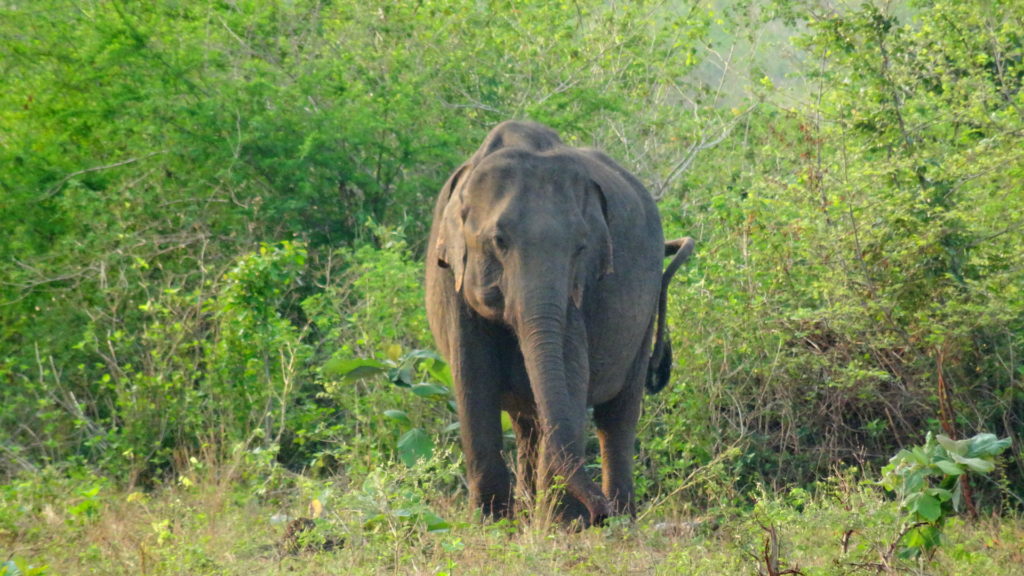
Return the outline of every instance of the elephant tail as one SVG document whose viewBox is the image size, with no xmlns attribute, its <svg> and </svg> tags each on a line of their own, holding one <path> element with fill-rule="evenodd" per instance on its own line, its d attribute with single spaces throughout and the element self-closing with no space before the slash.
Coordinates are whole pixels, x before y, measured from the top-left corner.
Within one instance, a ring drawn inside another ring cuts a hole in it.
<svg viewBox="0 0 1024 576">
<path fill-rule="evenodd" d="M 665 257 L 674 256 L 671 262 L 663 272 L 658 307 L 657 327 L 653 349 L 649 364 L 646 385 L 648 393 L 653 394 L 659 392 L 667 385 L 671 372 L 672 360 L 671 343 L 669 337 L 666 316 L 668 287 L 674 275 L 680 266 L 690 258 L 695 244 L 692 238 L 687 237 L 665 242 Z"/>
</svg>

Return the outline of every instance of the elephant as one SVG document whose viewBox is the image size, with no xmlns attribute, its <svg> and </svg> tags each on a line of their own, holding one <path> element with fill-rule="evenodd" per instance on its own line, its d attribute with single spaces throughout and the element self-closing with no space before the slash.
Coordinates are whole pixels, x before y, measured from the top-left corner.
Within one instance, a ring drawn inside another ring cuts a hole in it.
<svg viewBox="0 0 1024 576">
<path fill-rule="evenodd" d="M 426 312 L 437 347 L 450 365 L 471 503 L 489 517 L 502 517 L 514 514 L 515 486 L 503 453 L 502 409 L 509 414 L 516 437 L 516 481 L 521 499 L 551 492 L 550 487 L 565 486 L 557 512 L 564 521 L 599 525 L 612 515 L 635 515 L 633 479 L 634 444 L 644 389 L 655 393 L 667 383 L 672 363 L 665 316 L 666 293 L 673 275 L 694 249 L 690 237 L 665 243 L 657 205 L 640 181 L 599 150 L 567 146 L 553 129 L 533 122 L 506 121 L 493 128 L 477 151 L 450 175 L 437 197 L 426 255 Z M 602 476 L 600 489 L 584 469 L 586 423 L 590 406 L 600 445 Z M 663 272 L 663 257 L 676 256 Z"/>
</svg>

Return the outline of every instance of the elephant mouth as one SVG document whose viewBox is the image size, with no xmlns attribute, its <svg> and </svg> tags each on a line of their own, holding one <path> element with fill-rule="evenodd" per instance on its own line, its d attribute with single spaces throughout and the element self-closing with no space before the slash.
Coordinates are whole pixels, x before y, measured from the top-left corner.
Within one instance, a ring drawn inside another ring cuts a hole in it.
<svg viewBox="0 0 1024 576">
<path fill-rule="evenodd" d="M 484 317 L 493 320 L 499 320 L 503 317 L 505 305 L 504 296 L 499 286 L 495 284 L 480 288 L 475 291 L 475 302 L 473 307 Z"/>
</svg>

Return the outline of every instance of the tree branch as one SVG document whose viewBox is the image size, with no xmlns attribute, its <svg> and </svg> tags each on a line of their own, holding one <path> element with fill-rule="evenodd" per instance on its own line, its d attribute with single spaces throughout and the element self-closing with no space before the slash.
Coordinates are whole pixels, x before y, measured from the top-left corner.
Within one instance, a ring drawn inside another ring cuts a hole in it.
<svg viewBox="0 0 1024 576">
<path fill-rule="evenodd" d="M 725 140 L 740 121 L 758 105 L 754 103 L 722 128 L 719 134 L 712 139 L 704 138 L 700 142 L 696 142 L 689 147 L 683 157 L 677 162 L 668 175 L 659 185 L 652 195 L 656 201 L 663 198 L 670 184 L 680 175 L 691 167 L 697 156 L 701 152 L 715 147 Z"/>
<path fill-rule="evenodd" d="M 161 150 L 140 157 L 130 158 L 126 160 L 105 165 L 88 168 L 74 172 L 63 177 L 60 181 L 45 192 L 39 199 L 41 201 L 48 199 L 54 195 L 72 178 L 85 174 L 128 165 L 151 157 L 157 155 L 165 153 L 165 151 Z"/>
</svg>

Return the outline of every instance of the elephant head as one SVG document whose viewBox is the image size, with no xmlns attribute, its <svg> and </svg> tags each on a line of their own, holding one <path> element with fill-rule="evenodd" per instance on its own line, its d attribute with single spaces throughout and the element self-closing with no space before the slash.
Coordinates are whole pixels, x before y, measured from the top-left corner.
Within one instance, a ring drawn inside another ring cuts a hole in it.
<svg viewBox="0 0 1024 576">
<path fill-rule="evenodd" d="M 444 191 L 449 196 L 435 250 L 439 265 L 452 270 L 456 289 L 476 312 L 489 320 L 502 321 L 518 332 L 526 321 L 533 321 L 556 310 L 563 316 L 569 302 L 579 309 L 588 284 L 613 271 L 613 252 L 607 219 L 607 203 L 600 184 L 591 174 L 583 173 L 577 164 L 556 156 L 539 156 L 512 149 L 488 156 L 477 166 L 463 165 L 449 178 Z"/>
</svg>

